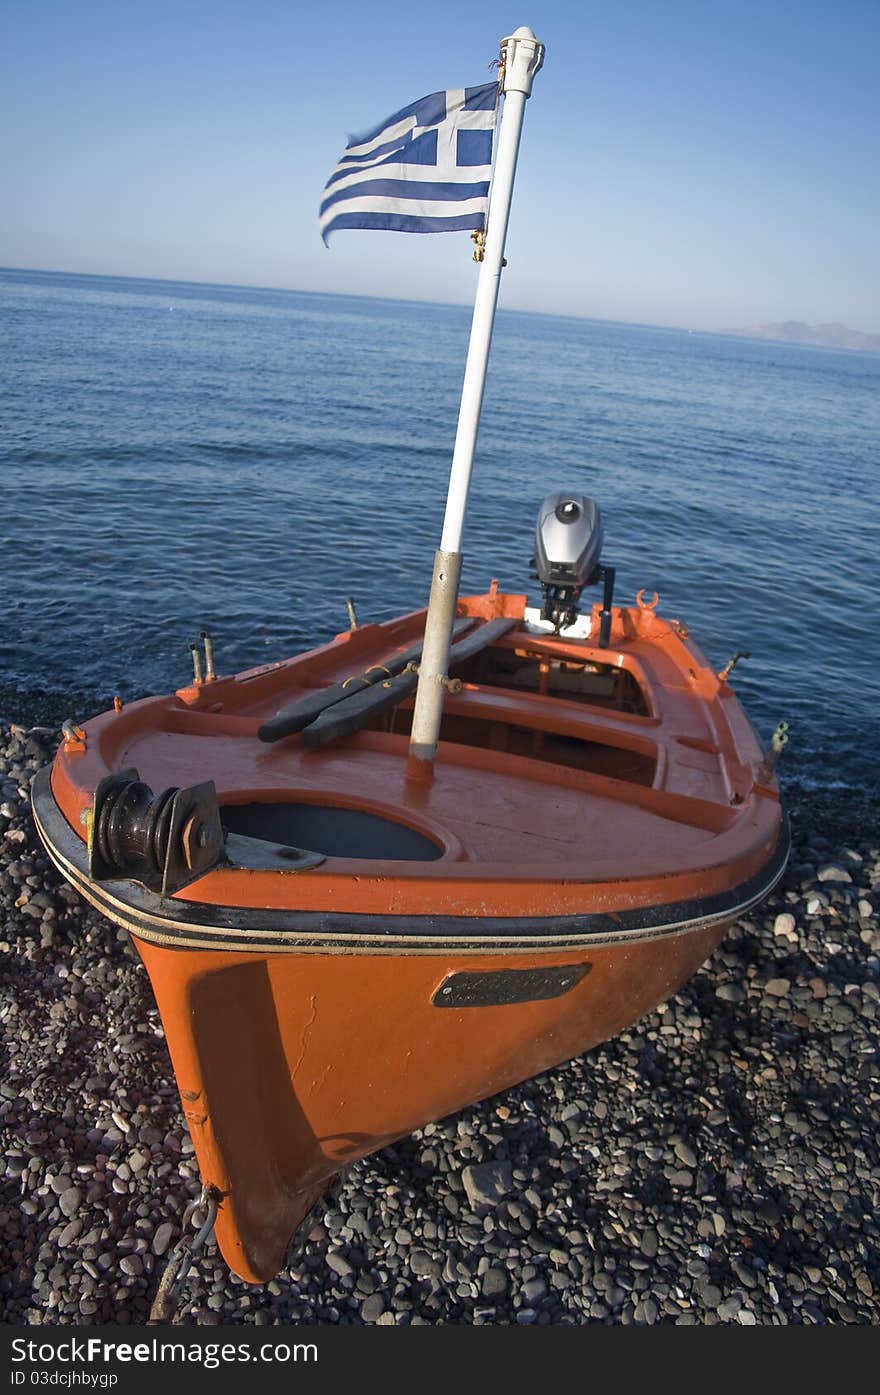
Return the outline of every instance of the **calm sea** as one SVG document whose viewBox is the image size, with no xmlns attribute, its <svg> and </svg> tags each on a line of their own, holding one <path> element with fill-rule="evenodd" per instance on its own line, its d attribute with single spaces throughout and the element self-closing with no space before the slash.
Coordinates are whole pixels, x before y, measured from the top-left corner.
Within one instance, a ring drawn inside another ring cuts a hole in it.
<svg viewBox="0 0 880 1395">
<path fill-rule="evenodd" d="M 360 619 L 382 619 L 424 603 L 440 528 L 469 324 L 466 308 L 229 287 L 1 271 L 0 528 L 4 597 L 0 612 L 0 717 L 88 715 L 88 702 L 169 690 L 191 673 L 187 644 L 203 627 L 212 630 L 221 670 L 233 671 L 309 647 L 347 627 L 345 596 L 354 596 Z M 510 590 L 535 589 L 528 577 L 537 504 L 551 488 L 575 488 L 598 498 L 605 518 L 605 560 L 618 567 L 618 599 L 630 600 L 642 585 L 660 592 L 662 612 L 682 619 L 717 666 L 740 648 L 753 656 L 738 667 L 735 686 L 765 740 L 781 717 L 791 723 L 788 769 L 807 783 L 863 786 L 880 768 L 877 454 L 880 437 L 880 357 L 593 321 L 504 312 L 498 318 L 466 535 L 465 590 L 483 590 L 494 575 Z"/>
</svg>

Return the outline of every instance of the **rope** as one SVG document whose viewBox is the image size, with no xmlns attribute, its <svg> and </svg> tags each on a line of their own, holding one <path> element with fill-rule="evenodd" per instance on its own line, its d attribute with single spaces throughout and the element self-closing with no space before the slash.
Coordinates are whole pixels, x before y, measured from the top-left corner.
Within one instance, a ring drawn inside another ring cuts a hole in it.
<svg viewBox="0 0 880 1395">
<path fill-rule="evenodd" d="M 218 1193 L 211 1187 L 205 1185 L 197 1202 L 189 1204 L 184 1213 L 182 1229 L 186 1229 L 195 1211 L 201 1207 L 205 1208 L 205 1218 L 195 1236 L 183 1236 L 174 1249 L 158 1286 L 148 1319 L 148 1326 L 173 1321 L 179 1304 L 181 1289 L 192 1264 L 207 1240 L 213 1228 L 218 1208 Z"/>
<path fill-rule="evenodd" d="M 367 675 L 374 671 L 386 674 L 388 678 L 392 677 L 392 671 L 384 665 L 377 664 L 369 667 L 363 674 L 353 675 L 344 680 L 341 685 L 343 688 L 347 688 L 349 684 L 356 682 L 360 682 L 367 686 L 372 686 L 373 680 L 369 679 Z"/>
</svg>

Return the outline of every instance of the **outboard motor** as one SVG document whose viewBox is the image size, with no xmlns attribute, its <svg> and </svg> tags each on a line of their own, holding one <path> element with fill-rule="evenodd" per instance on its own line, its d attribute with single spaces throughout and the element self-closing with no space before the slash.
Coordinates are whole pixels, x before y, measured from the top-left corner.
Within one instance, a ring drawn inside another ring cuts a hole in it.
<svg viewBox="0 0 880 1395">
<path fill-rule="evenodd" d="M 600 561 L 603 533 L 599 508 L 595 501 L 583 495 L 558 492 L 546 496 L 539 510 L 534 564 L 543 592 L 542 618 L 551 622 L 557 632 L 575 624 L 582 588 L 603 579 L 604 589 L 599 641 L 601 647 L 607 647 L 609 640 L 615 569 L 602 566 Z"/>
</svg>

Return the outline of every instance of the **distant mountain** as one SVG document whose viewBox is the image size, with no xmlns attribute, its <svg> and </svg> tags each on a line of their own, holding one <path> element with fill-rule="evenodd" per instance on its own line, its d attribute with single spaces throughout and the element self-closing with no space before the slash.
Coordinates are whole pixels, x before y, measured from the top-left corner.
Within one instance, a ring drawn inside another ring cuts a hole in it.
<svg viewBox="0 0 880 1395">
<path fill-rule="evenodd" d="M 767 324 L 738 329 L 728 329 L 720 331 L 721 333 L 759 339 L 803 344 L 821 347 L 855 350 L 880 353 L 880 334 L 867 334 L 838 323 L 822 324 L 812 326 L 801 322 L 789 321 L 784 323 Z"/>
</svg>

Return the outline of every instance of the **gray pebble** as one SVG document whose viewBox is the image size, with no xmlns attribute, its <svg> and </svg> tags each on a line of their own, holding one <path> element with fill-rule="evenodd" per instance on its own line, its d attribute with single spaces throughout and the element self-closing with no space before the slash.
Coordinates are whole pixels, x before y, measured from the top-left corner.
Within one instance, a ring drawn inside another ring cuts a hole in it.
<svg viewBox="0 0 880 1395">
<path fill-rule="evenodd" d="M 656 1231 L 652 1228 L 647 1228 L 642 1232 L 639 1243 L 641 1253 L 647 1258 L 652 1259 L 656 1257 L 658 1250 L 658 1236 Z"/>
<path fill-rule="evenodd" d="M 441 1265 L 424 1250 L 416 1249 L 411 1252 L 409 1262 L 413 1273 L 419 1276 L 439 1277 L 441 1272 Z"/>
<path fill-rule="evenodd" d="M 655 1323 L 659 1315 L 659 1307 L 656 1301 L 652 1296 L 648 1295 L 636 1305 L 635 1312 L 636 1321 L 652 1325 Z"/>
<path fill-rule="evenodd" d="M 669 1175 L 669 1180 L 672 1185 L 683 1189 L 692 1187 L 694 1182 L 694 1175 L 689 1169 L 678 1169 L 672 1171 Z"/>
<path fill-rule="evenodd" d="M 496 1267 L 491 1267 L 482 1275 L 482 1293 L 485 1298 L 497 1298 L 502 1297 L 508 1292 L 508 1279 L 505 1271 Z"/>
<path fill-rule="evenodd" d="M 680 1141 L 675 1144 L 674 1152 L 677 1158 L 686 1168 L 691 1169 L 696 1167 L 698 1161 L 696 1154 L 691 1146 L 684 1141 Z"/>
<path fill-rule="evenodd" d="M 326 1258 L 327 1266 L 340 1277 L 346 1277 L 350 1275 L 354 1272 L 352 1266 L 344 1256 L 338 1251 L 328 1251 Z"/>
<path fill-rule="evenodd" d="M 716 988 L 715 992 L 717 997 L 723 1001 L 736 1004 L 741 1003 L 745 1000 L 745 993 L 737 984 L 731 983 L 723 983 Z"/>
<path fill-rule="evenodd" d="M 546 1295 L 547 1291 L 547 1284 L 543 1278 L 535 1277 L 527 1281 L 521 1288 L 521 1293 L 526 1306 L 532 1306 Z"/>
<path fill-rule="evenodd" d="M 157 1258 L 161 1258 L 165 1253 L 168 1248 L 175 1233 L 175 1226 L 170 1222 L 166 1221 L 159 1224 L 154 1234 L 152 1242 L 152 1252 Z"/>
<path fill-rule="evenodd" d="M 365 1299 L 361 1306 L 360 1312 L 364 1322 L 369 1323 L 376 1322 L 385 1310 L 385 1300 L 381 1293 L 373 1293 Z"/>
<path fill-rule="evenodd" d="M 63 1229 L 59 1237 L 59 1247 L 63 1248 L 69 1245 L 78 1238 L 83 1228 L 83 1223 L 81 1219 L 75 1218 Z"/>
<path fill-rule="evenodd" d="M 786 978 L 773 978 L 768 981 L 765 987 L 765 992 L 772 997 L 782 998 L 789 994 L 791 986 L 790 980 Z"/>
<path fill-rule="evenodd" d="M 512 1185 L 512 1165 L 507 1161 L 478 1164 L 465 1167 L 462 1172 L 462 1180 L 469 1204 L 472 1209 L 493 1208 L 510 1192 Z"/>
<path fill-rule="evenodd" d="M 715 1285 L 705 1280 L 698 1280 L 695 1285 L 695 1289 L 701 1301 L 707 1309 L 712 1310 L 718 1308 L 722 1301 L 723 1297 L 721 1290 Z"/>
<path fill-rule="evenodd" d="M 831 882 L 852 883 L 852 878 L 849 872 L 841 866 L 834 864 L 828 864 L 819 867 L 817 874 L 819 882 Z"/>
<path fill-rule="evenodd" d="M 739 1257 L 733 1256 L 730 1261 L 731 1269 L 743 1285 L 749 1289 L 754 1288 L 757 1281 L 754 1273 Z"/>
<path fill-rule="evenodd" d="M 83 1194 L 80 1188 L 73 1186 L 68 1186 L 59 1197 L 58 1202 L 60 1210 L 65 1217 L 71 1218 L 75 1216 L 82 1202 Z"/>
</svg>

